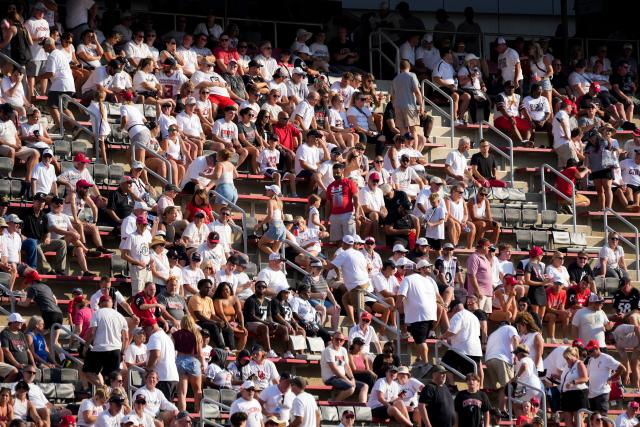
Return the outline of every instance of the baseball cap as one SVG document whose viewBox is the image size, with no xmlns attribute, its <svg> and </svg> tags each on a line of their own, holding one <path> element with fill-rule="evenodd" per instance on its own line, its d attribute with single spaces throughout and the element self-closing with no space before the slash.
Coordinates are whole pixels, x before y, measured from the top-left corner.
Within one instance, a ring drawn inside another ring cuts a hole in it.
<svg viewBox="0 0 640 427">
<path fill-rule="evenodd" d="M 37 2 L 33 7 L 34 10 L 46 11 L 47 9 L 47 7 L 41 2 Z"/>
<path fill-rule="evenodd" d="M 12 222 L 18 224 L 24 222 L 15 214 L 10 214 L 6 216 L 5 219 L 7 223 Z"/>
<path fill-rule="evenodd" d="M 142 424 L 140 420 L 135 414 L 136 413 L 131 413 L 123 417 L 121 423 L 122 425 L 131 424 L 137 425 Z M 138 398 L 136 398 L 137 402 Z M 142 395 L 137 395 L 140 396 Z"/>
<path fill-rule="evenodd" d="M 120 179 L 120 183 L 127 183 L 132 181 L 132 180 L 131 176 L 127 175 L 125 175 Z"/>
<path fill-rule="evenodd" d="M 74 295 L 82 295 L 84 293 L 82 288 L 74 288 L 71 293 Z"/>
<path fill-rule="evenodd" d="M 601 303 L 605 301 L 596 293 L 592 293 L 589 295 L 589 299 L 588 302 L 591 303 Z"/>
<path fill-rule="evenodd" d="M 0 228 L 7 228 L 8 226 L 4 218 L 2 217 L 0 217 Z"/>
<path fill-rule="evenodd" d="M 540 256 L 545 252 L 539 246 L 535 246 L 531 248 L 529 252 L 529 257 L 533 257 Z"/>
<path fill-rule="evenodd" d="M 313 267 L 317 267 L 322 268 L 323 266 L 322 262 L 318 261 L 314 261 L 310 263 L 310 266 Z"/>
<path fill-rule="evenodd" d="M 280 186 L 276 185 L 277 184 L 273 184 L 271 185 L 265 186 L 265 190 L 269 190 L 273 192 L 273 193 L 277 195 L 282 195 Z"/>
<path fill-rule="evenodd" d="M 369 236 L 364 239 L 365 241 L 365 243 L 375 243 L 375 238 L 371 236 Z"/>
<path fill-rule="evenodd" d="M 157 324 L 157 319 L 155 318 L 147 318 L 142 321 L 142 325 L 145 327 L 147 327 L 152 326 Z"/>
<path fill-rule="evenodd" d="M 372 172 L 369 176 L 369 180 L 376 181 L 378 181 L 379 182 L 381 178 L 379 173 L 377 172 Z"/>
<path fill-rule="evenodd" d="M 341 149 L 337 147 L 335 147 L 331 149 L 330 154 L 333 155 L 341 155 L 342 153 Z"/>
<path fill-rule="evenodd" d="M 395 244 L 392 249 L 392 252 L 408 252 L 408 250 L 401 244 Z"/>
<path fill-rule="evenodd" d="M 112 300 L 111 296 L 107 295 L 102 295 L 99 300 L 99 303 L 106 302 L 106 301 L 110 301 Z"/>
<path fill-rule="evenodd" d="M 24 284 L 29 284 L 33 282 L 40 281 L 40 278 L 39 273 L 35 270 L 30 270 L 24 277 Z"/>
<path fill-rule="evenodd" d="M 219 234 L 216 232 L 210 232 L 208 235 L 207 240 L 211 243 L 219 243 Z"/>
<path fill-rule="evenodd" d="M 467 62 L 473 60 L 479 60 L 479 57 L 472 53 L 470 53 L 465 56 L 465 62 Z"/>
<path fill-rule="evenodd" d="M 11 313 L 8 317 L 8 323 L 12 323 L 16 322 L 19 323 L 23 323 L 25 322 L 21 314 L 16 312 L 15 313 Z"/>
<path fill-rule="evenodd" d="M 187 97 L 185 101 L 185 105 L 195 105 L 196 103 L 196 99 L 193 97 Z"/>
<path fill-rule="evenodd" d="M 418 263 L 417 262 L 416 269 L 424 268 L 433 266 L 432 265 L 431 262 L 425 259 L 421 259 Z"/>
<path fill-rule="evenodd" d="M 170 191 L 180 192 L 180 188 L 174 184 L 168 183 L 170 184 L 165 185 L 164 190 L 165 192 Z"/>
<path fill-rule="evenodd" d="M 636 401 L 631 401 L 628 406 L 630 407 L 628 408 L 633 408 L 637 409 L 640 408 L 640 403 Z"/>
<path fill-rule="evenodd" d="M 365 243 L 365 241 L 357 234 L 356 234 L 352 237 L 354 237 L 354 242 L 357 243 Z"/>
<path fill-rule="evenodd" d="M 496 44 L 500 45 L 502 44 L 506 44 L 506 41 L 504 37 L 502 36 L 498 36 L 496 39 Z"/>
<path fill-rule="evenodd" d="M 138 209 L 142 209 L 148 211 L 150 210 L 147 204 L 143 201 L 136 201 L 134 204 L 134 210 Z"/>
<path fill-rule="evenodd" d="M 449 371 L 442 365 L 438 364 L 437 364 L 431 368 L 430 373 L 444 373 Z"/>
<path fill-rule="evenodd" d="M 237 358 L 237 359 L 241 361 L 250 359 L 250 354 L 249 350 L 245 349 L 244 349 L 238 353 Z"/>
<path fill-rule="evenodd" d="M 342 242 L 348 245 L 353 245 L 355 242 L 355 240 L 353 236 L 349 235 L 345 235 L 342 239 Z"/>
<path fill-rule="evenodd" d="M 83 153 L 81 152 L 76 154 L 73 160 L 73 162 L 90 163 L 90 159 Z"/>
<path fill-rule="evenodd" d="M 255 390 L 256 388 L 256 387 L 253 381 L 249 380 L 248 380 L 244 382 L 243 383 L 241 387 L 242 390 L 251 390 L 251 389 Z"/>
<path fill-rule="evenodd" d="M 640 137 L 640 128 L 636 128 L 633 132 L 633 136 L 638 137 Z"/>
<path fill-rule="evenodd" d="M 177 414 L 176 419 L 176 420 L 187 419 L 191 420 L 191 418 L 188 412 L 189 411 L 181 411 Z"/>
<path fill-rule="evenodd" d="M 259 68 L 263 66 L 263 65 L 258 62 L 254 60 L 250 60 L 248 64 L 249 69 L 250 68 L 255 67 Z"/>
<path fill-rule="evenodd" d="M 426 238 L 422 237 L 421 237 L 416 240 L 416 245 L 419 246 L 429 246 L 428 240 Z"/>
<path fill-rule="evenodd" d="M 198 262 L 202 260 L 201 254 L 198 252 L 193 252 L 191 255 L 191 261 L 195 261 Z"/>
<path fill-rule="evenodd" d="M 631 43 L 625 43 L 622 48 L 625 49 L 633 49 L 633 47 Z"/>
<path fill-rule="evenodd" d="M 299 67 L 296 67 L 292 70 L 292 74 L 305 75 L 306 75 L 306 73 L 303 69 Z M 305 46 L 307 51 L 308 51 L 308 47 Z M 303 52 L 303 50 L 300 50 L 300 52 Z"/>
<path fill-rule="evenodd" d="M 572 341 L 572 347 L 584 347 L 584 343 L 583 340 L 579 339 L 576 339 Z"/>
<path fill-rule="evenodd" d="M 177 61 L 172 57 L 168 57 L 168 58 L 164 60 L 163 65 L 168 66 L 173 66 L 177 65 Z"/>
<path fill-rule="evenodd" d="M 53 157 L 53 151 L 49 148 L 48 148 L 44 150 L 42 155 L 44 156 L 48 155 Z"/>
<path fill-rule="evenodd" d="M 372 314 L 366 311 L 362 311 L 361 316 L 360 314 L 360 319 L 367 320 L 371 320 L 372 318 Z"/>
<path fill-rule="evenodd" d="M 136 396 L 135 399 L 136 402 L 142 402 L 146 403 L 146 397 L 142 394 L 140 394 Z"/>
<path fill-rule="evenodd" d="M 148 224 L 148 222 L 147 218 L 141 215 L 136 217 L 136 223 L 139 224 Z"/>
<path fill-rule="evenodd" d="M 274 252 L 269 255 L 269 261 L 278 261 L 282 260 L 282 258 L 280 254 L 276 252 Z"/>
<path fill-rule="evenodd" d="M 443 245 L 443 249 L 448 250 L 446 249 L 452 250 L 456 249 L 455 248 L 453 244 L 451 243 L 446 243 Z"/>
<path fill-rule="evenodd" d="M 312 129 L 307 132 L 307 136 L 321 137 L 323 135 L 320 132 L 315 129 Z"/>
<path fill-rule="evenodd" d="M 117 403 L 121 404 L 125 401 L 123 396 L 117 393 L 114 393 L 113 395 L 112 393 L 108 400 L 109 403 Z"/>
<path fill-rule="evenodd" d="M 93 184 L 92 184 L 88 181 L 84 179 L 79 179 L 76 184 L 76 188 L 88 188 L 93 187 Z"/>
<path fill-rule="evenodd" d="M 517 284 L 518 282 L 515 276 L 511 275 L 507 275 L 504 279 L 504 284 L 513 286 Z"/>
<path fill-rule="evenodd" d="M 145 166 L 142 162 L 138 161 L 134 162 L 133 162 L 132 166 L 132 170 L 139 169 L 144 169 L 144 165 Z"/>
<path fill-rule="evenodd" d="M 200 209 L 196 209 L 194 212 L 194 217 L 202 217 L 202 218 L 206 217 L 206 212 L 204 210 Z"/>
<path fill-rule="evenodd" d="M 601 91 L 601 86 L 599 82 L 593 82 L 591 85 L 591 87 L 593 87 L 596 93 L 602 92 Z"/>
<path fill-rule="evenodd" d="M 408 367 L 406 366 L 399 366 L 397 369 L 397 373 L 400 374 L 405 374 L 409 375 L 410 373 L 410 371 Z"/>
<path fill-rule="evenodd" d="M 531 405 L 534 406 L 540 406 L 540 400 L 536 397 L 532 397 L 530 400 Z"/>
<path fill-rule="evenodd" d="M 589 351 L 596 348 L 600 348 L 600 344 L 597 340 L 593 339 L 589 341 L 585 347 L 587 351 Z"/>
</svg>

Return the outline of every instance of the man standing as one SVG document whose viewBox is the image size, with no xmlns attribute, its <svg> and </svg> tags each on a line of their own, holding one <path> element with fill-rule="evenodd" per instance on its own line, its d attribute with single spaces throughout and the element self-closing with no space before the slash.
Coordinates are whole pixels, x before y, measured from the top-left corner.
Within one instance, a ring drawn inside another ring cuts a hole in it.
<svg viewBox="0 0 640 427">
<path fill-rule="evenodd" d="M 46 195 L 43 193 L 36 193 L 33 198 L 33 205 L 31 210 L 24 218 L 24 223 L 22 229 L 22 234 L 27 238 L 23 241 L 22 248 L 26 254 L 25 262 L 31 267 L 47 274 L 65 275 L 66 265 L 67 246 L 63 239 L 51 239 L 48 229 L 48 224 L 47 217 L 44 212 L 46 204 Z M 47 250 L 56 252 L 52 260 L 53 268 L 49 264 L 44 254 Z"/>
<path fill-rule="evenodd" d="M 26 70 L 28 78 L 28 99 L 33 98 L 35 91 L 35 79 L 40 73 L 44 64 L 47 59 L 47 54 L 40 43 L 50 36 L 49 23 L 43 18 L 48 8 L 41 2 L 34 4 L 32 17 L 24 23 L 24 27 L 28 31 L 33 42 L 29 47 L 31 51 L 31 59 L 27 64 Z M 41 81 L 38 90 L 41 94 L 46 93 L 46 81 Z"/>
<path fill-rule="evenodd" d="M 338 255 L 331 261 L 330 266 L 335 269 L 337 282 L 342 280 L 347 291 L 342 297 L 342 302 L 343 306 L 347 312 L 347 320 L 351 326 L 355 324 L 354 307 L 357 306 L 358 310 L 363 309 L 363 302 L 359 300 L 362 291 L 367 290 L 369 285 L 369 272 L 371 267 L 363 253 L 361 251 L 354 248 L 355 240 L 353 236 L 349 235 L 345 235 L 342 240 L 345 245 L 347 245 L 346 249 Z"/>
<path fill-rule="evenodd" d="M 291 413 L 291 422 L 289 423 L 289 427 L 320 427 L 321 419 L 321 414 L 314 397 L 305 391 L 307 383 L 304 377 L 294 377 L 291 381 L 291 390 L 296 396 L 293 401 Z"/>
<path fill-rule="evenodd" d="M 355 182 L 348 178 L 344 178 L 344 165 L 340 163 L 333 164 L 333 173 L 334 181 L 327 187 L 326 196 L 325 215 L 330 219 L 330 240 L 337 243 L 344 235 L 356 235 L 355 216 L 355 212 L 358 212 L 359 204 L 358 188 Z"/>
<path fill-rule="evenodd" d="M 85 363 L 82 369 L 90 383 L 99 386 L 105 385 L 103 378 L 108 378 L 111 373 L 119 369 L 122 357 L 129 343 L 129 339 L 127 322 L 122 315 L 113 309 L 113 299 L 108 295 L 102 295 L 99 301 L 99 308 L 93 315 L 86 340 L 85 353 L 86 351 Z M 90 343 L 94 346 L 89 351 Z"/>
<path fill-rule="evenodd" d="M 486 388 L 497 391 L 498 399 L 498 409 L 502 413 L 506 413 L 507 397 L 503 390 L 513 378 L 513 352 L 519 343 L 520 339 L 516 328 L 507 323 L 505 323 L 489 335 L 486 346 L 486 350 L 484 358 L 486 367 L 486 374 L 483 383 Z"/>
<path fill-rule="evenodd" d="M 460 356 L 461 353 L 472 359 L 476 362 L 476 369 L 479 374 L 478 378 L 481 386 L 483 377 L 481 365 L 482 351 L 480 336 L 480 323 L 477 317 L 470 311 L 466 309 L 460 300 L 454 300 L 450 306 L 450 311 L 453 315 L 450 320 L 449 328 L 442 338 L 449 341 L 451 349 L 446 352 L 442 358 L 442 362 L 465 375 L 470 374 L 474 372 L 474 367 L 465 359 Z"/>
<path fill-rule="evenodd" d="M 147 228 L 148 221 L 146 217 L 139 215 L 136 219 L 136 231 L 127 237 L 123 238 L 120 248 L 122 252 L 122 258 L 129 263 L 129 270 L 131 277 L 132 294 L 140 292 L 143 288 L 145 283 L 153 280 L 150 268 L 151 261 L 149 247 L 152 239 L 151 234 Z"/>
<path fill-rule="evenodd" d="M 166 396 L 169 401 L 173 401 L 174 396 L 179 377 L 177 368 L 175 355 L 176 353 L 173 341 L 158 325 L 156 319 L 148 319 L 143 322 L 145 333 L 148 338 L 147 347 L 147 358 L 146 371 L 156 370 L 159 381 L 157 387 Z"/>
<path fill-rule="evenodd" d="M 499 54 L 498 59 L 498 67 L 500 68 L 503 84 L 509 81 L 513 83 L 515 89 L 518 89 L 521 85 L 523 79 L 523 75 L 520 60 L 520 56 L 516 50 L 508 47 L 504 37 L 501 36 L 496 38 L 496 50 Z"/>
<path fill-rule="evenodd" d="M 586 347 L 589 357 L 587 365 L 587 369 L 589 373 L 589 387 L 588 391 L 589 405 L 589 409 L 594 412 L 599 412 L 605 417 L 609 410 L 609 396 L 611 389 L 610 383 L 615 378 L 623 378 L 626 372 L 626 367 L 608 354 L 602 353 L 600 349 L 600 343 L 596 340 L 592 340 L 587 343 Z"/>
<path fill-rule="evenodd" d="M 609 321 L 606 314 L 602 309 L 604 301 L 597 293 L 590 293 L 588 300 L 588 306 L 580 309 L 575 313 L 572 322 L 572 335 L 579 338 L 584 342 L 589 342 L 595 339 L 601 348 L 605 348 L 605 334 L 606 330 L 610 329 L 613 323 Z"/>
<path fill-rule="evenodd" d="M 291 382 L 292 378 L 290 374 L 286 372 L 283 372 L 280 377 L 278 384 L 272 384 L 265 388 L 260 394 L 258 398 L 262 406 L 262 414 L 266 417 L 276 416 L 279 420 L 286 422 L 290 419 L 290 413 L 295 396 L 291 390 Z"/>
<path fill-rule="evenodd" d="M 416 267 L 418 274 L 413 274 L 404 278 L 400 284 L 399 292 L 396 305 L 400 311 L 404 307 L 405 321 L 418 349 L 416 364 L 420 363 L 423 364 L 428 364 L 428 348 L 426 340 L 433 328 L 434 322 L 438 316 L 437 304 L 443 306 L 444 304 L 438 290 L 437 284 L 431 276 L 429 271 L 432 264 L 427 260 L 424 259 L 419 261 Z"/>
<path fill-rule="evenodd" d="M 422 94 L 418 80 L 415 74 L 410 72 L 411 64 L 407 59 L 400 60 L 400 73 L 393 79 L 390 93 L 395 113 L 395 122 L 402 133 L 410 133 L 415 135 L 415 128 L 420 125 L 420 117 L 424 112 L 424 103 Z"/>
<path fill-rule="evenodd" d="M 435 426 L 440 427 L 453 427 L 455 421 L 454 400 L 450 390 L 446 385 L 446 376 L 447 370 L 441 365 L 435 365 L 431 370 L 431 379 L 425 386 L 420 394 L 418 408 L 421 418 L 427 427 Z"/>
<path fill-rule="evenodd" d="M 63 95 L 73 96 L 75 92 L 75 83 L 69 63 L 69 59 L 66 53 L 61 50 L 56 49 L 56 44 L 53 38 L 48 37 L 41 42 L 44 49 L 49 55 L 40 75 L 37 79 L 39 81 L 51 79 L 51 83 L 48 94 L 48 99 L 47 104 L 56 125 L 60 128 L 59 98 Z M 64 112 L 66 116 L 70 116 L 72 120 L 74 117 L 69 109 L 65 108 Z"/>
<path fill-rule="evenodd" d="M 454 406 L 457 416 L 457 423 L 458 427 L 488 427 L 491 425 L 489 412 L 491 407 L 488 397 L 485 392 L 480 390 L 481 384 L 481 380 L 478 374 L 470 373 L 466 377 L 468 389 L 459 392 L 454 401 Z"/>
<path fill-rule="evenodd" d="M 476 250 L 469 258 L 467 262 L 467 280 L 466 287 L 468 292 L 477 296 L 479 301 L 479 308 L 486 313 L 492 313 L 492 302 L 493 288 L 492 269 L 491 264 L 488 259 L 489 250 L 492 245 L 488 239 L 482 238 L 477 242 Z"/>
</svg>

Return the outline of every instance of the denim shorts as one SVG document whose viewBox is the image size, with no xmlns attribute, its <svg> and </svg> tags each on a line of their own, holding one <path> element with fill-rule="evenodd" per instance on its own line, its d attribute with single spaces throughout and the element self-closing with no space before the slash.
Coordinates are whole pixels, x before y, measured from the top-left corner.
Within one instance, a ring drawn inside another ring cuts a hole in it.
<svg viewBox="0 0 640 427">
<path fill-rule="evenodd" d="M 187 374 L 185 375 L 197 376 L 201 375 L 201 364 L 199 360 L 195 356 L 189 355 L 177 355 L 176 360 L 177 369 L 179 374 L 182 375 Z"/>
</svg>

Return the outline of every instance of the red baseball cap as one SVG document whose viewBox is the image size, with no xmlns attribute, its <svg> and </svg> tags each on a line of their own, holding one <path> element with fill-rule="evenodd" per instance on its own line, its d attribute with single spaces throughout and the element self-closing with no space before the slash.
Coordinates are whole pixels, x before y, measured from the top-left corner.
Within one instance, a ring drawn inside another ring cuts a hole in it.
<svg viewBox="0 0 640 427">
<path fill-rule="evenodd" d="M 40 281 L 40 277 L 38 272 L 35 270 L 33 270 L 29 272 L 24 276 L 24 283 L 27 284 L 38 281 Z"/>
<path fill-rule="evenodd" d="M 127 90 L 122 92 L 121 91 L 121 96 L 124 100 L 128 101 L 132 101 L 134 97 L 133 93 L 131 90 Z"/>
<path fill-rule="evenodd" d="M 601 86 L 599 82 L 593 82 L 591 86 L 593 87 L 596 93 L 597 93 L 601 92 Z"/>
<path fill-rule="evenodd" d="M 572 343 L 572 347 L 584 347 L 584 343 L 583 340 L 579 339 L 575 339 Z"/>
<path fill-rule="evenodd" d="M 149 319 L 144 319 L 142 323 L 144 327 L 152 326 L 157 324 L 157 320 L 154 318 L 147 318 Z"/>
<path fill-rule="evenodd" d="M 515 276 L 511 275 L 509 275 L 504 278 L 504 284 L 513 286 L 517 284 L 518 282 Z"/>
<path fill-rule="evenodd" d="M 102 295 L 99 300 L 99 304 L 100 303 L 108 301 L 111 301 L 112 299 L 110 295 Z"/>
<path fill-rule="evenodd" d="M 585 348 L 586 348 L 587 351 L 589 351 L 596 348 L 600 348 L 600 345 L 598 341 L 594 339 L 588 342 Z"/>
<path fill-rule="evenodd" d="M 541 256 L 544 252 L 543 249 L 538 246 L 535 246 L 531 248 L 529 252 L 529 257 Z"/>
<path fill-rule="evenodd" d="M 83 153 L 81 152 L 76 154 L 73 160 L 74 162 L 89 163 L 90 163 L 90 159 Z"/>
<path fill-rule="evenodd" d="M 93 187 L 93 184 L 92 184 L 88 181 L 84 179 L 79 179 L 76 184 L 76 188 L 88 188 Z"/>
<path fill-rule="evenodd" d="M 536 407 L 540 406 L 540 400 L 536 397 L 532 397 L 530 400 L 531 405 Z"/>
<path fill-rule="evenodd" d="M 148 224 L 148 221 L 146 217 L 142 216 L 137 216 L 136 219 L 136 223 L 139 224 Z"/>
<path fill-rule="evenodd" d="M 377 172 L 372 172 L 369 177 L 370 180 L 375 181 L 380 181 L 381 177 L 379 173 Z"/>
<path fill-rule="evenodd" d="M 368 311 L 363 311 L 360 316 L 361 319 L 366 320 L 371 320 L 372 318 L 372 317 L 371 313 L 367 312 Z"/>
</svg>

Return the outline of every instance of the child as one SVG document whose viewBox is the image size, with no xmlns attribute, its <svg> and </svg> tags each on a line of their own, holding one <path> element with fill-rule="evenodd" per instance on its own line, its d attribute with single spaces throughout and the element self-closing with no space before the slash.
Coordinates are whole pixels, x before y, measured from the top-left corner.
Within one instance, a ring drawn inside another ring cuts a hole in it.
<svg viewBox="0 0 640 427">
<path fill-rule="evenodd" d="M 280 158 L 280 151 L 276 149 L 280 138 L 275 134 L 269 134 L 266 143 L 267 147 L 260 152 L 257 160 L 259 164 L 261 173 L 274 180 L 275 185 L 281 188 L 281 178 L 290 182 L 291 197 L 298 197 L 296 190 L 296 183 L 295 176 L 289 172 L 284 172 L 284 175 L 277 169 Z"/>
<path fill-rule="evenodd" d="M 444 239 L 446 213 L 443 207 L 442 202 L 438 193 L 432 193 L 429 197 L 430 207 L 425 214 L 425 219 L 426 231 L 425 235 L 431 248 L 436 252 L 436 257 L 441 255 L 442 244 Z"/>
<path fill-rule="evenodd" d="M 111 128 L 108 119 L 108 107 L 105 103 L 106 97 L 107 95 L 105 89 L 100 89 L 94 94 L 94 99 L 89 106 L 88 109 L 92 114 L 90 114 L 91 126 L 94 132 L 94 137 L 99 142 L 100 156 L 101 154 L 103 164 L 108 164 L 108 160 L 106 150 L 106 139 L 111 133 Z"/>
<path fill-rule="evenodd" d="M 200 334 L 201 332 L 202 338 L 202 347 L 201 352 L 207 366 L 205 366 L 205 371 L 211 359 L 211 353 L 213 349 L 209 344 L 210 340 L 210 335 L 209 331 L 205 329 L 201 329 Z"/>
<path fill-rule="evenodd" d="M 220 357 L 225 352 L 213 351 L 211 361 L 205 371 L 205 386 L 217 389 L 232 389 L 232 374 L 224 366 L 224 360 Z"/>
<path fill-rule="evenodd" d="M 309 229 L 319 229 L 322 231 L 326 230 L 324 226 L 321 222 L 320 217 L 319 210 L 322 199 L 316 194 L 311 194 L 308 199 L 308 216 L 307 223 Z"/>
</svg>

